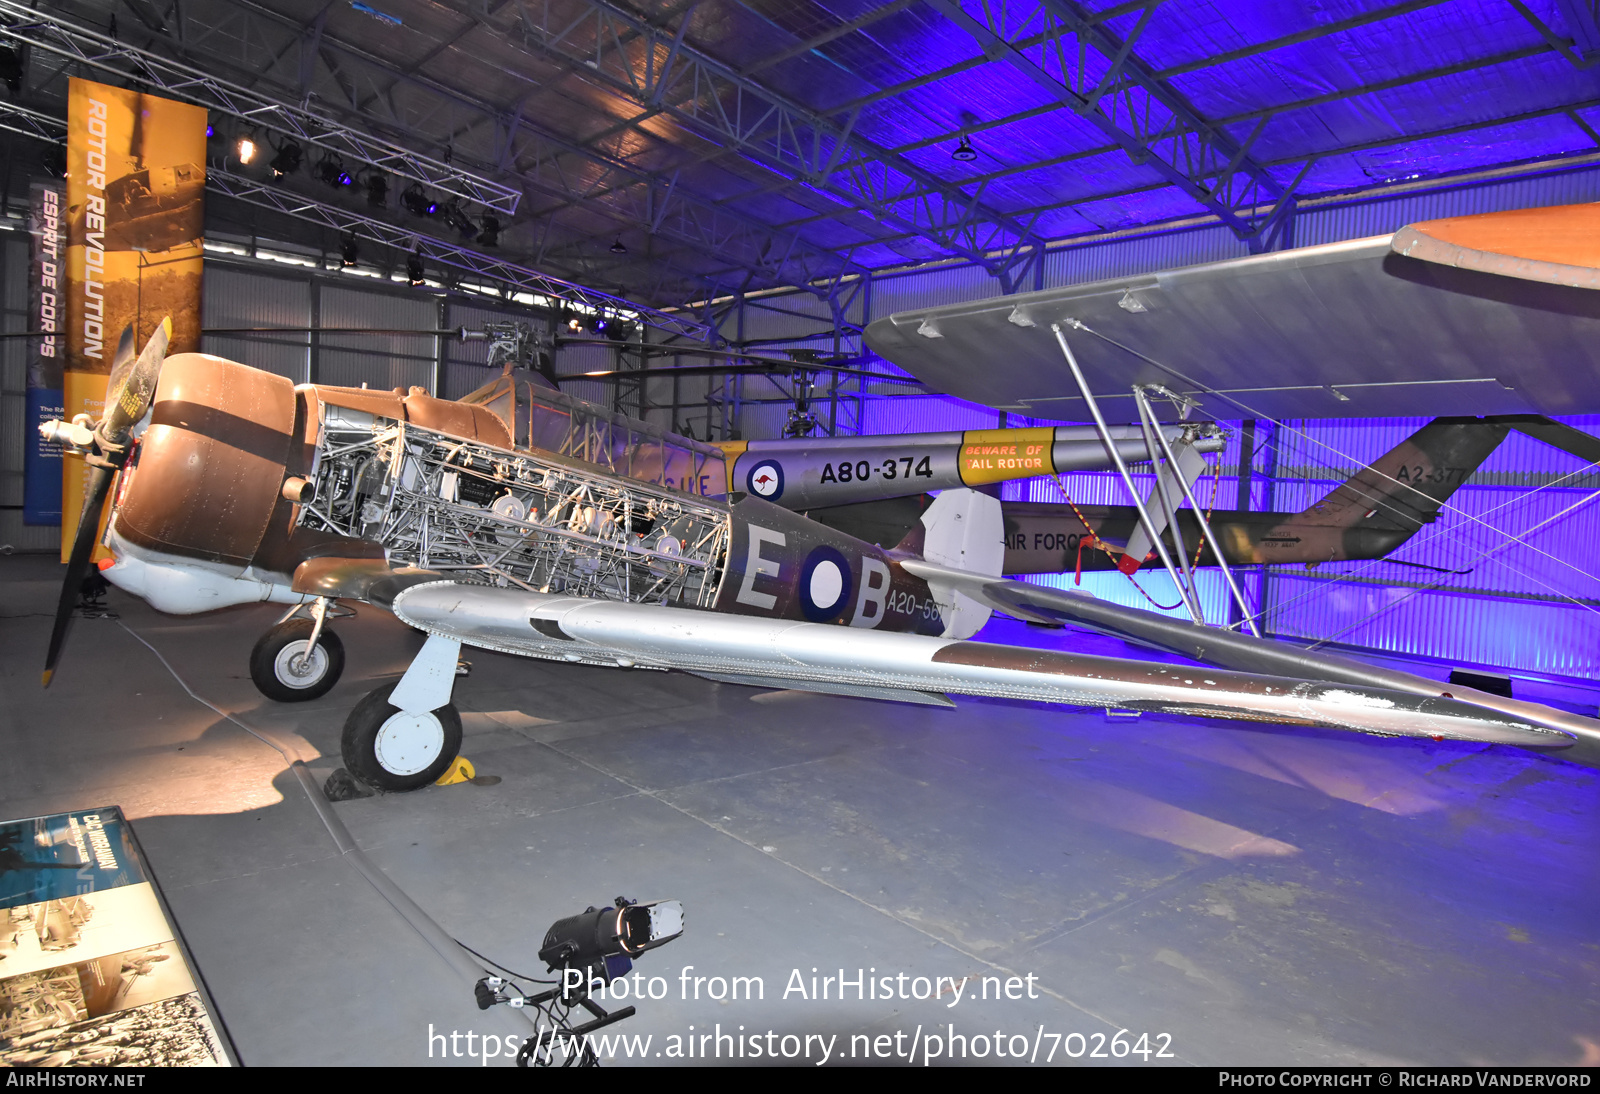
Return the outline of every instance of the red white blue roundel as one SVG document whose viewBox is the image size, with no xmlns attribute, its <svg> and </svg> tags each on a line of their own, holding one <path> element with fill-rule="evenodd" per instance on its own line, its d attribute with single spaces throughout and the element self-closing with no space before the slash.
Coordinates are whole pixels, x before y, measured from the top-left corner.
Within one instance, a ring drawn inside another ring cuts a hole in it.
<svg viewBox="0 0 1600 1094">
<path fill-rule="evenodd" d="M 848 603 L 852 589 L 852 578 L 849 563 L 839 551 L 830 546 L 822 545 L 815 548 L 808 556 L 801 571 L 798 589 L 804 615 L 810 622 L 827 622 L 837 617 Z"/>
<path fill-rule="evenodd" d="M 752 467 L 747 476 L 747 484 L 748 492 L 765 500 L 774 501 L 781 496 L 784 486 L 784 475 L 781 466 L 778 462 L 769 459 L 760 461 Z"/>
</svg>

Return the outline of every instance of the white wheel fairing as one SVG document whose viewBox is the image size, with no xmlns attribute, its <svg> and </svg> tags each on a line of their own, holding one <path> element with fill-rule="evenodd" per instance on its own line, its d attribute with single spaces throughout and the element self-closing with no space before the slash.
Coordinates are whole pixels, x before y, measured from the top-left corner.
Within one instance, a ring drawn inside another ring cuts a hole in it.
<svg viewBox="0 0 1600 1094">
<path fill-rule="evenodd" d="M 286 687 L 297 689 L 311 688 L 321 681 L 328 670 L 329 662 L 328 654 L 320 641 L 312 650 L 310 656 L 303 656 L 305 643 L 298 640 L 285 646 L 274 659 L 273 665 L 275 678 Z"/>
<path fill-rule="evenodd" d="M 398 776 L 414 775 L 427 769 L 437 760 L 444 746 L 445 732 L 438 718 L 431 713 L 419 715 L 398 711 L 385 720 L 377 732 L 374 742 L 374 755 L 381 767 L 386 771 Z"/>
</svg>

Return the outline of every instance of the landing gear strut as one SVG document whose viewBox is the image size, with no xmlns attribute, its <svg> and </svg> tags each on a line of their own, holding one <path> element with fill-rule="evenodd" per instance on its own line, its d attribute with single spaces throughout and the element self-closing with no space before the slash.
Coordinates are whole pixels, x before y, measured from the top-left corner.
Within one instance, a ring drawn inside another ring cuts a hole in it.
<svg viewBox="0 0 1600 1094">
<path fill-rule="evenodd" d="M 451 700 L 460 645 L 457 641 L 431 635 L 400 681 L 374 690 L 361 700 L 347 719 L 340 744 L 346 770 L 362 782 L 380 791 L 399 792 L 420 789 L 442 776 L 459 753 L 462 741 L 461 719 Z"/>
<path fill-rule="evenodd" d="M 258 641 L 251 654 L 250 669 L 252 680 L 263 695 L 280 702 L 301 702 L 316 699 L 327 693 L 341 677 L 345 659 L 341 640 L 324 626 L 329 614 L 354 615 L 349 609 L 339 609 L 326 598 L 320 598 L 308 608 L 310 618 L 295 618 L 305 609 L 304 605 L 295 607 Z"/>
</svg>

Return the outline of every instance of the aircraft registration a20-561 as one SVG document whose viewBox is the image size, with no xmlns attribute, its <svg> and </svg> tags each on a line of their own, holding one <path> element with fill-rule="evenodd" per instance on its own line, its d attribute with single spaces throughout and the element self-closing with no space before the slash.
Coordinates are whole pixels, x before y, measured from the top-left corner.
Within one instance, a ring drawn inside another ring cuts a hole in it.
<svg viewBox="0 0 1600 1094">
<path fill-rule="evenodd" d="M 1207 669 L 971 642 L 993 610 L 1053 623 L 1090 599 L 1003 579 L 1004 521 L 996 499 L 950 482 L 901 543 L 886 549 L 822 525 L 743 490 L 708 497 L 724 470 L 720 449 L 599 412 L 577 422 L 578 405 L 542 395 L 510 370 L 458 403 L 410 393 L 304 385 L 210 354 L 165 357 L 165 324 L 135 358 L 131 332 L 122 339 L 101 422 L 48 423 L 41 432 L 86 457 L 94 470 L 47 657 L 46 685 L 57 663 L 74 599 L 94 549 L 101 499 L 112 494 L 104 577 L 163 611 L 183 614 L 264 600 L 294 607 L 254 650 L 251 675 L 269 696 L 286 700 L 325 693 L 342 665 L 342 648 L 324 624 L 339 600 L 377 605 L 429 637 L 400 680 L 369 692 L 344 723 L 342 757 L 351 774 L 379 790 L 413 790 L 437 779 L 458 753 L 462 726 L 452 702 L 460 646 L 629 670 L 681 670 L 719 681 L 949 706 L 962 694 L 1559 749 L 1596 734 L 1596 723 L 1545 707 L 1459 688 L 1443 694 L 1437 682 L 1219 631 L 1206 638 L 1238 649 L 1253 671 Z M 1199 443 L 1206 433 L 1179 426 L 1169 433 Z"/>
</svg>

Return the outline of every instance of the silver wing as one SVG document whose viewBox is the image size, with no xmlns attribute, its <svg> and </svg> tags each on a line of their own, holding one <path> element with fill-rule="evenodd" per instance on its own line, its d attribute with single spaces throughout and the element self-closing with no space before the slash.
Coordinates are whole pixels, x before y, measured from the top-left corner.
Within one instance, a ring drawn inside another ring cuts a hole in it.
<svg viewBox="0 0 1600 1094">
<path fill-rule="evenodd" d="M 865 331 L 868 346 L 935 389 L 1001 409 L 1021 409 L 1053 419 L 1084 420 L 1087 415 L 1050 325 L 1078 319 L 1093 332 L 1066 331 L 1093 392 L 1108 401 L 1107 417 L 1134 420 L 1132 406 L 1120 404 L 1133 384 L 1159 383 L 1197 398 L 1203 415 L 1216 419 L 1428 416 L 1527 413 L 1564 415 L 1600 412 L 1600 257 L 1580 241 L 1593 238 L 1600 211 L 1590 205 L 1423 222 L 1395 234 L 974 302 L 905 311 L 874 322 Z"/>
<path fill-rule="evenodd" d="M 730 615 L 690 609 L 594 600 L 443 582 L 414 585 L 395 596 L 391 608 L 401 620 L 432 635 L 474 646 L 532 657 L 636 669 L 678 669 L 711 678 L 790 688 L 937 703 L 949 693 L 1352 730 L 1383 735 L 1427 736 L 1544 748 L 1565 747 L 1572 739 L 1532 722 L 1439 696 L 1410 695 L 1353 684 L 1338 684 L 1108 658 L 840 626 Z M 945 569 L 940 576 L 956 575 L 981 596 L 994 578 Z"/>
</svg>

